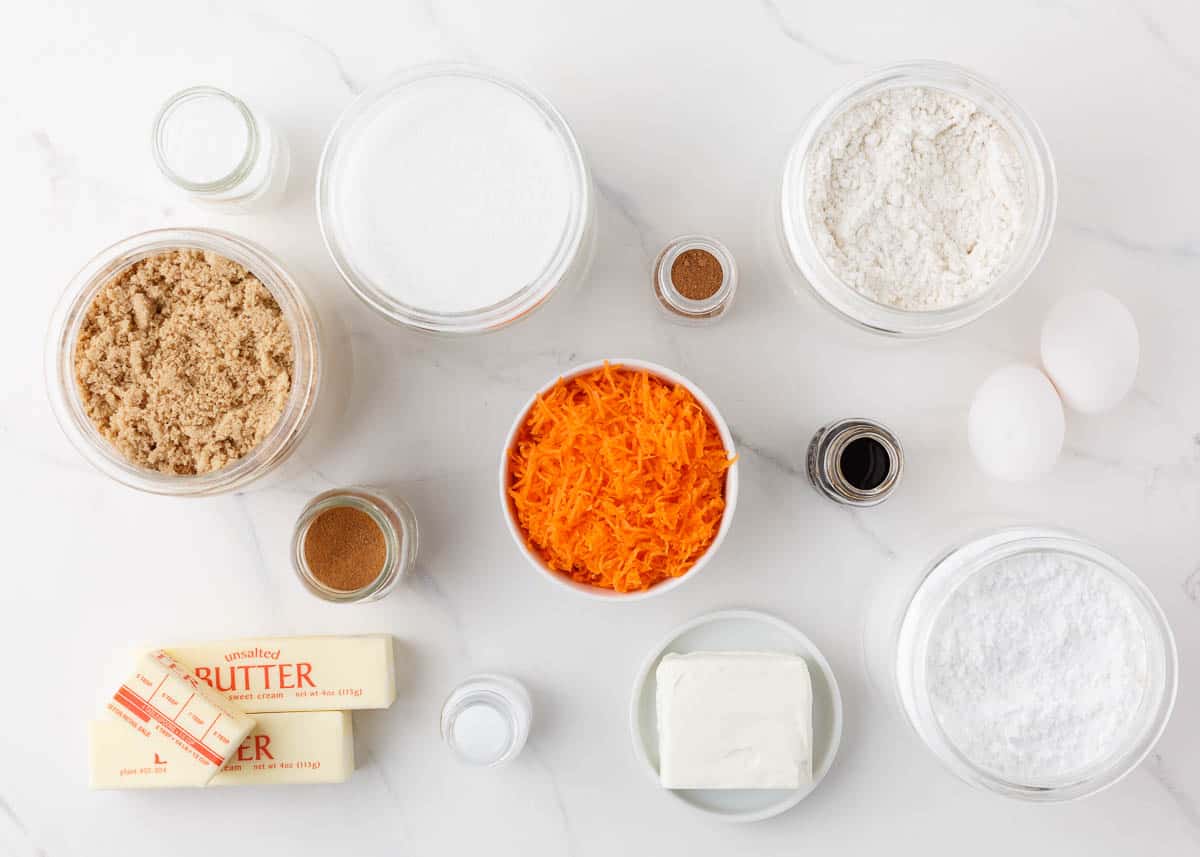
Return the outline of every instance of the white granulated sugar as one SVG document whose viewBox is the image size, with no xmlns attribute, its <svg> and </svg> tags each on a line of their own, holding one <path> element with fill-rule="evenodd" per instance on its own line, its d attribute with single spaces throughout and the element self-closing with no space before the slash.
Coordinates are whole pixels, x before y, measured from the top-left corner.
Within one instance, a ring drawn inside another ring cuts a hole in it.
<svg viewBox="0 0 1200 857">
<path fill-rule="evenodd" d="M 1066 779 L 1105 759 L 1124 744 L 1134 723 L 1147 682 L 1147 643 L 1130 593 L 1106 572 L 1086 560 L 1049 552 L 1018 555 L 995 563 L 969 577 L 948 600 L 933 631 L 927 653 L 927 681 L 933 709 L 948 739 L 973 763 L 1012 782 L 1037 785 Z"/>
<path fill-rule="evenodd" d="M 443 76 L 414 81 L 371 109 L 339 158 L 336 207 L 340 237 L 355 268 L 387 294 L 410 307 L 437 313 L 472 312 L 500 303 L 539 278 L 556 254 L 572 213 L 572 159 L 566 144 L 536 106 L 507 87 L 471 76 Z"/>
<path fill-rule="evenodd" d="M 905 310 L 932 310 L 954 306 L 982 294 L 1004 272 L 1022 228 L 1025 168 L 1008 132 L 988 113 L 968 99 L 940 89 L 911 87 L 887 90 L 837 115 L 819 140 L 811 157 L 805 205 L 817 249 L 837 277 L 874 302 Z"/>
</svg>

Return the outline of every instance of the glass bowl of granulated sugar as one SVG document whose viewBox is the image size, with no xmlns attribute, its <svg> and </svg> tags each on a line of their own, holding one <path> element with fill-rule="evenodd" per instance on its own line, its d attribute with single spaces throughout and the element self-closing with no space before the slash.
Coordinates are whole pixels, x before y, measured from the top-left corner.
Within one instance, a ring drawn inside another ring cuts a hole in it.
<svg viewBox="0 0 1200 857">
<path fill-rule="evenodd" d="M 526 87 L 489 70 L 467 65 L 432 65 L 403 70 L 357 98 L 342 115 L 326 143 L 317 180 L 317 211 L 324 241 L 340 273 L 357 297 L 389 320 L 424 332 L 467 335 L 497 329 L 528 315 L 562 287 L 582 280 L 591 257 L 592 213 L 590 178 L 580 149 L 566 121 L 547 100 Z"/>
<path fill-rule="evenodd" d="M 821 302 L 845 319 L 874 332 L 895 336 L 926 337 L 944 333 L 977 319 L 1013 295 L 1034 271 L 1050 240 L 1058 199 L 1052 155 L 1035 121 L 999 88 L 967 69 L 941 62 L 915 61 L 886 67 L 833 94 L 810 115 L 786 162 L 776 223 L 785 255 Z"/>
<path fill-rule="evenodd" d="M 899 624 L 895 673 L 899 701 L 912 727 L 943 765 L 965 781 L 998 794 L 1031 801 L 1061 801 L 1089 796 L 1121 780 L 1147 756 L 1164 730 L 1176 697 L 1178 664 L 1172 632 L 1154 596 L 1129 568 L 1101 549 L 1070 533 L 1030 527 L 997 530 L 955 547 L 934 563 L 919 585 Z"/>
</svg>

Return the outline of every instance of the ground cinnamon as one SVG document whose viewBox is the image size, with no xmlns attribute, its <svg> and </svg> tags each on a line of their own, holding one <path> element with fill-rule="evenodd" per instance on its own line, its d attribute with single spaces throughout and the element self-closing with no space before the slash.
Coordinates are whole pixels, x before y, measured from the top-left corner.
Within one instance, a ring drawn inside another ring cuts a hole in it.
<svg viewBox="0 0 1200 857">
<path fill-rule="evenodd" d="M 337 506 L 321 512 L 308 527 L 303 543 L 304 558 L 314 578 L 330 589 L 347 592 L 363 589 L 378 578 L 386 559 L 386 542 L 382 528 L 366 513 L 350 506 Z"/>
<path fill-rule="evenodd" d="M 711 253 L 702 249 L 694 248 L 685 251 L 676 257 L 671 267 L 671 282 L 675 289 L 684 297 L 691 300 L 706 300 L 716 293 L 721 287 L 724 277 L 724 270 L 719 260 Z"/>
</svg>

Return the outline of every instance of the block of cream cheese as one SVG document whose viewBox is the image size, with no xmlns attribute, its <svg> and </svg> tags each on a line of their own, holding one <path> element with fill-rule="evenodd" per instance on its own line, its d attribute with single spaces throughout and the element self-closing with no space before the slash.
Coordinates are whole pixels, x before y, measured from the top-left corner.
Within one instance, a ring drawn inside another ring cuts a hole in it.
<svg viewBox="0 0 1200 857">
<path fill-rule="evenodd" d="M 106 704 L 106 709 L 115 719 L 114 723 L 151 751 L 175 751 L 178 757 L 179 778 L 191 785 L 205 785 L 237 750 L 256 723 L 191 674 L 163 650 L 154 650 L 138 658 L 133 672 L 121 685 Z"/>
<path fill-rule="evenodd" d="M 670 789 L 794 789 L 812 781 L 812 689 L 808 666 L 801 656 L 777 653 L 721 652 L 699 652 L 682 655 L 668 653 L 661 661 L 656 672 L 661 785 Z"/>
<path fill-rule="evenodd" d="M 349 778 L 354 769 L 353 733 L 351 714 L 344 711 L 273 713 L 257 715 L 255 726 L 223 768 L 210 781 L 209 786 L 272 785 L 339 783 Z M 89 724 L 90 786 L 94 789 L 166 788 L 194 785 L 186 775 L 187 759 L 174 747 L 155 747 L 114 720 L 100 720 Z"/>
<path fill-rule="evenodd" d="M 396 683 L 392 636 L 386 635 L 255 638 L 165 647 L 170 654 L 190 667 L 195 675 L 241 709 L 251 713 L 285 711 L 376 709 L 389 707 L 395 699 Z"/>
</svg>

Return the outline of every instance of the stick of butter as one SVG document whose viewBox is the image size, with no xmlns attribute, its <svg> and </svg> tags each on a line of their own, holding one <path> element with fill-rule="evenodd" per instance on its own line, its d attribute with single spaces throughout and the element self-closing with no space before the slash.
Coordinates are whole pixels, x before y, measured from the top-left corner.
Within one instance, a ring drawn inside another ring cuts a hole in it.
<svg viewBox="0 0 1200 857">
<path fill-rule="evenodd" d="M 125 732 L 151 750 L 176 751 L 179 757 L 179 778 L 191 785 L 205 785 L 235 752 L 256 722 L 233 708 L 220 696 L 194 677 L 174 659 L 160 649 L 140 656 L 131 676 L 125 680 L 106 704 L 106 710 L 125 728 Z"/>
<path fill-rule="evenodd" d="M 664 787 L 675 789 L 794 789 L 812 781 L 812 690 L 809 670 L 803 657 L 783 653 L 699 652 L 682 655 L 670 653 L 661 660 L 656 673 L 661 782 Z"/>
<path fill-rule="evenodd" d="M 209 781 L 211 786 L 316 784 L 345 782 L 354 770 L 352 715 L 344 711 L 325 712 L 273 713 L 257 715 L 255 726 L 223 768 Z M 187 758 L 174 747 L 153 747 L 131 730 L 112 720 L 89 723 L 90 787 L 96 789 L 166 788 L 195 785 L 187 774 Z"/>
<path fill-rule="evenodd" d="M 386 635 L 255 638 L 166 647 L 166 651 L 191 668 L 195 676 L 247 712 L 303 711 L 389 708 L 396 696 L 396 683 L 392 636 Z"/>
</svg>

